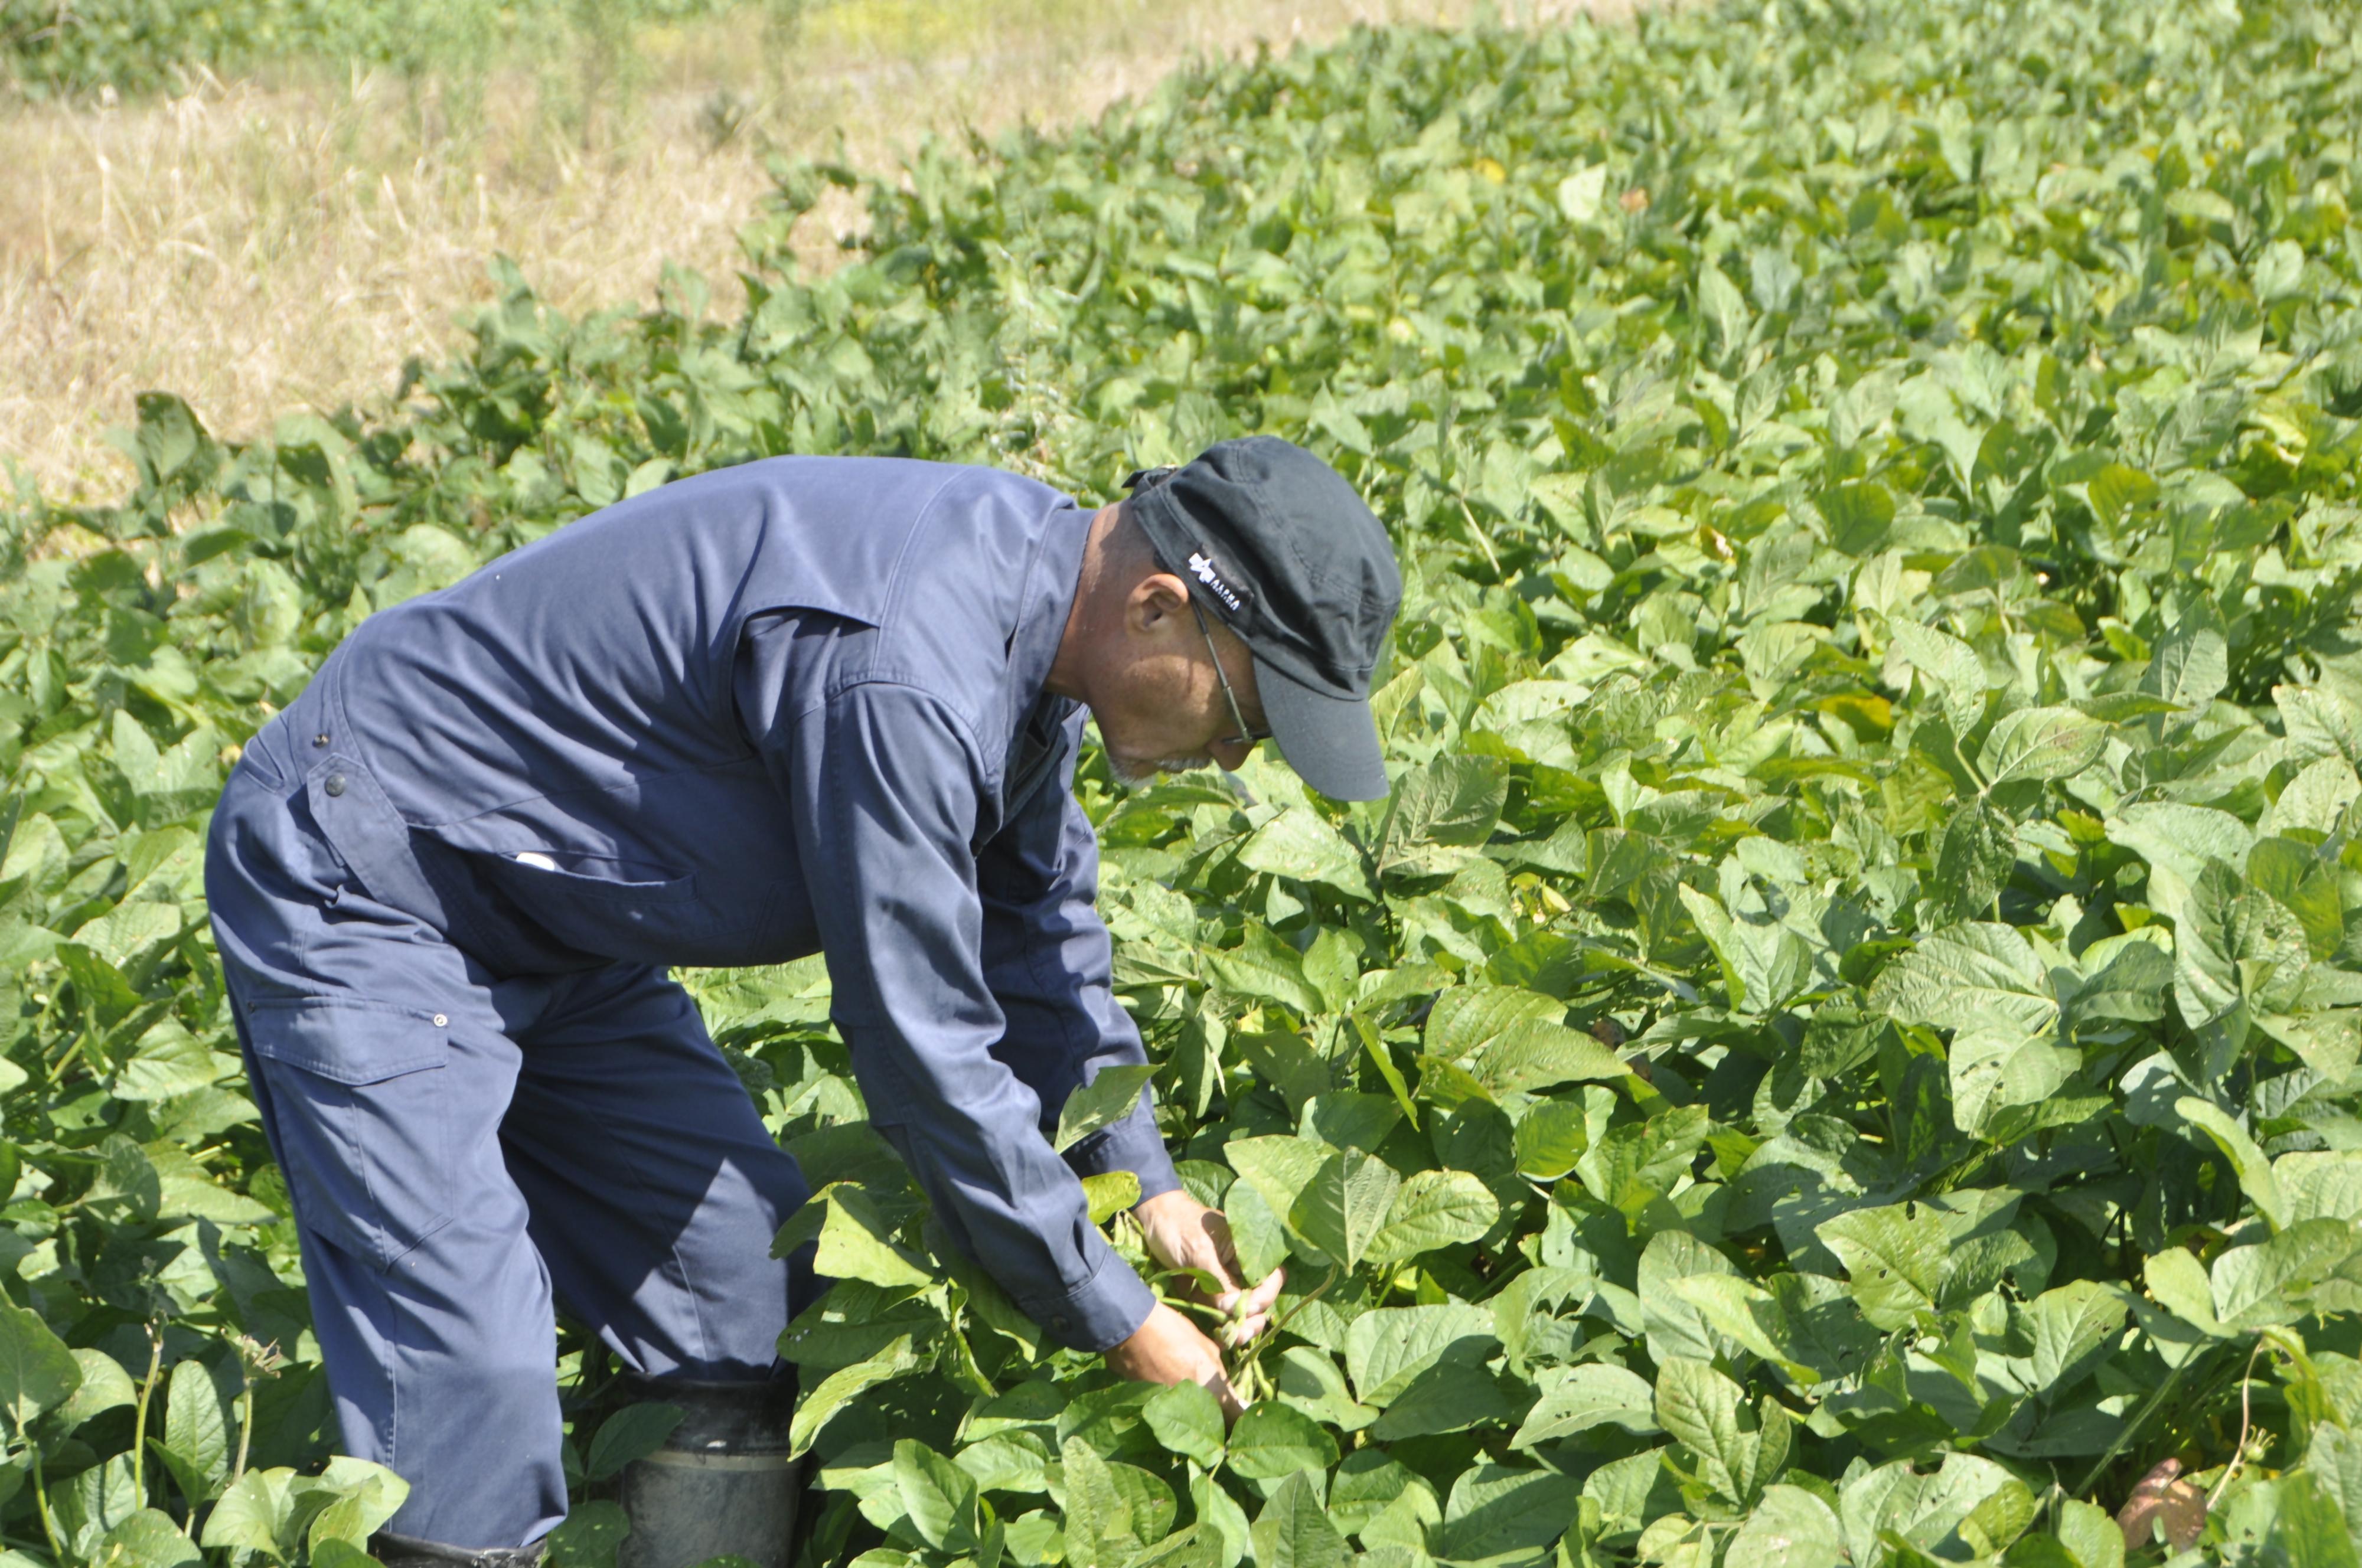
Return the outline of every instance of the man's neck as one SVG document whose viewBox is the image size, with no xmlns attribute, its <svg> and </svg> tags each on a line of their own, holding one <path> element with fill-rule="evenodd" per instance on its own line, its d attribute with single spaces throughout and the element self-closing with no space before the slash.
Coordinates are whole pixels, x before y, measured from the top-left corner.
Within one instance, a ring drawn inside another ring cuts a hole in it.
<svg viewBox="0 0 2362 1568">
<path fill-rule="evenodd" d="M 1075 593 L 1059 646 L 1043 687 L 1048 692 L 1090 704 L 1091 646 L 1097 639 L 1097 621 L 1105 595 L 1101 591 L 1107 580 L 1111 545 L 1120 516 L 1119 504 L 1103 507 L 1092 519 L 1078 569 Z"/>
</svg>

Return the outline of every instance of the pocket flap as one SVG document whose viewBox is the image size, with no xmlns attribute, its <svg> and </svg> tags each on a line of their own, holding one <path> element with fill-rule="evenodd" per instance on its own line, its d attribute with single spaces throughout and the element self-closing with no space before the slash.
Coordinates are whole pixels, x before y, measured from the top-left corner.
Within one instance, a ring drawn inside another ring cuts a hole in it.
<svg viewBox="0 0 2362 1568">
<path fill-rule="evenodd" d="M 248 1042 L 256 1054 L 344 1085 L 367 1085 L 447 1064 L 447 1034 L 445 1015 L 387 1004 L 348 999 L 311 998 L 264 1003 L 250 1010 Z"/>
</svg>

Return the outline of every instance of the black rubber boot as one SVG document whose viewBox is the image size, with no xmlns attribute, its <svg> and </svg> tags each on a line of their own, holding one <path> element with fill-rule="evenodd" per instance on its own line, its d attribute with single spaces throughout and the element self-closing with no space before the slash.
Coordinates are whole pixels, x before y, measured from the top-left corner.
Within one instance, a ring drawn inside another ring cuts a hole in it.
<svg viewBox="0 0 2362 1568">
<path fill-rule="evenodd" d="M 789 1568 L 794 1540 L 799 1486 L 798 1465 L 788 1457 L 797 1382 L 790 1372 L 762 1383 L 626 1379 L 633 1398 L 669 1403 L 684 1410 L 684 1419 L 660 1451 L 625 1468 L 623 1501 L 632 1528 L 618 1554 L 618 1568 L 688 1568 L 724 1553 L 738 1556 L 762 1568 Z"/>
<path fill-rule="evenodd" d="M 369 1552 L 387 1568 L 537 1568 L 545 1555 L 545 1543 L 539 1542 L 522 1548 L 470 1549 L 381 1530 L 370 1539 Z"/>
</svg>

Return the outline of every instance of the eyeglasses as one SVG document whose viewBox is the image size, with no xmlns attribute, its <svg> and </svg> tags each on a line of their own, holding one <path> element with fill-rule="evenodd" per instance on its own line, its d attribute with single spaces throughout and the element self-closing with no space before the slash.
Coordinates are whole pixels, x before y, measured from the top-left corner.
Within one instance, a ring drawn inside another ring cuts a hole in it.
<svg viewBox="0 0 2362 1568">
<path fill-rule="evenodd" d="M 1256 729 L 1248 724 L 1224 668 L 1203 609 L 1193 596 L 1189 602 L 1207 644 L 1220 687 L 1237 728 L 1232 736 L 1219 738 L 1214 745 L 1238 744 L 1250 745 L 1271 737 L 1269 728 Z"/>
</svg>

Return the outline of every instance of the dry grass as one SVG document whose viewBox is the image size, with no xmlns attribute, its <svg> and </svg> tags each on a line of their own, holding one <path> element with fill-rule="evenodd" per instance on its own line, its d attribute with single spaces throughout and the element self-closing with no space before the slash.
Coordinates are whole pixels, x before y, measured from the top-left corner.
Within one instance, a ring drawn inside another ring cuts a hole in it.
<svg viewBox="0 0 2362 1568">
<path fill-rule="evenodd" d="M 738 304 L 734 235 L 767 188 L 760 155 L 769 148 L 890 169 L 924 132 L 1067 121 L 1142 91 L 1181 57 L 1330 38 L 1355 22 L 1462 20 L 1475 7 L 1463 0 L 840 0 L 811 8 L 791 43 L 752 8 L 692 27 L 656 31 L 603 61 L 579 39 L 505 59 L 469 76 L 417 83 L 385 73 L 206 83 L 184 97 L 133 105 L 0 108 L 0 462 L 16 464 L 54 499 L 95 499 L 118 493 L 130 471 L 103 433 L 128 422 L 137 392 L 163 387 L 183 394 L 215 431 L 248 436 L 290 412 L 369 404 L 388 395 L 406 357 L 447 352 L 488 290 L 483 261 L 496 251 L 514 257 L 545 296 L 568 313 L 647 297 L 666 259 L 694 267 L 713 282 L 717 310 Z M 834 248 L 821 226 L 856 218 L 839 207 L 806 220 L 815 260 Z M 1527 0 L 1524 20 L 1576 9 L 1582 0 Z"/>
</svg>

